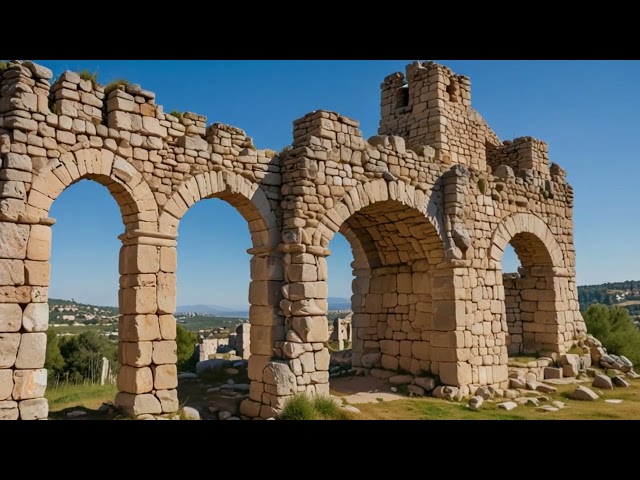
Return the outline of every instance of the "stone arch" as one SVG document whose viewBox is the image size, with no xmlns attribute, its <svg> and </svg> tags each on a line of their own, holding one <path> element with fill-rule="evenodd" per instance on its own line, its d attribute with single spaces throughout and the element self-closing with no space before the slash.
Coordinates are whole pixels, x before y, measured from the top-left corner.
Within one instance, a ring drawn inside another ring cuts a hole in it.
<svg viewBox="0 0 640 480">
<path fill-rule="evenodd" d="M 27 213 L 40 218 L 47 217 L 52 203 L 67 187 L 84 179 L 96 181 L 108 189 L 120 207 L 123 221 L 127 229 L 143 229 L 147 231 L 157 231 L 157 208 L 152 191 L 140 172 L 129 162 L 105 149 L 82 149 L 65 153 L 49 167 L 35 174 L 27 199 Z"/>
<path fill-rule="evenodd" d="M 135 375 L 131 376 L 133 355 L 123 356 L 122 351 L 133 352 L 152 348 L 151 342 L 147 342 L 129 327 L 139 315 L 158 321 L 156 287 L 158 270 L 154 268 L 147 249 L 157 248 L 151 245 L 157 238 L 158 225 L 157 206 L 150 188 L 140 173 L 126 160 L 105 149 L 86 148 L 64 153 L 58 158 L 50 159 L 45 168 L 34 174 L 26 200 L 24 219 L 18 216 L 18 221 L 28 223 L 28 245 L 31 249 L 23 263 L 29 272 L 30 302 L 24 308 L 33 318 L 33 324 L 25 335 L 28 341 L 36 343 L 41 353 L 37 353 L 38 361 L 27 365 L 34 370 L 24 370 L 23 376 L 33 375 L 29 381 L 38 382 L 43 373 L 44 355 L 49 314 L 47 306 L 53 219 L 48 218 L 50 207 L 66 188 L 84 179 L 92 180 L 106 187 L 120 208 L 125 233 L 119 237 L 123 242 L 120 255 L 119 307 L 120 311 L 119 356 L 123 367 L 119 373 L 118 382 L 119 396 L 130 396 L 132 407 L 138 392 L 152 396 L 151 390 L 154 386 L 151 361 L 135 370 Z M 177 408 L 177 396 L 174 404 L 168 407 L 167 412 Z M 141 288 L 142 277 L 145 273 L 145 288 Z M 157 407 L 162 411 L 159 401 L 154 397 Z M 37 395 L 45 393 L 44 388 Z"/>
<path fill-rule="evenodd" d="M 571 335 L 564 336 L 574 328 L 568 326 L 566 320 L 574 317 L 568 314 L 569 305 L 565 300 L 568 296 L 569 286 L 564 255 L 555 237 L 544 221 L 537 216 L 529 213 L 516 213 L 502 220 L 493 233 L 489 250 L 489 270 L 495 271 L 498 290 L 498 300 L 502 300 L 499 314 L 508 355 L 516 355 L 538 353 L 542 351 L 562 352 L 570 346 Z M 518 273 L 503 273 L 501 262 L 507 244 L 512 245 L 521 263 Z"/>
<path fill-rule="evenodd" d="M 189 208 L 202 199 L 218 198 L 226 201 L 236 208 L 243 217 L 248 222 L 254 248 L 276 247 L 280 241 L 280 235 L 276 217 L 264 192 L 260 187 L 258 183 L 252 182 L 240 175 L 226 171 L 199 173 L 185 181 L 173 194 L 164 207 L 159 219 L 160 232 L 176 236 L 180 221 Z"/>
<path fill-rule="evenodd" d="M 249 376 L 252 382 L 261 382 L 263 368 L 271 358 L 276 341 L 284 340 L 283 320 L 278 303 L 282 298 L 283 266 L 282 255 L 277 248 L 280 243 L 281 235 L 276 216 L 264 191 L 258 183 L 252 182 L 240 175 L 227 171 L 213 171 L 198 174 L 185 181 L 174 193 L 164 207 L 159 219 L 160 234 L 177 236 L 179 223 L 188 210 L 200 200 L 215 198 L 223 200 L 230 204 L 241 214 L 248 224 L 253 246 L 248 252 L 253 256 L 250 262 L 251 283 L 249 289 L 250 319 L 249 347 L 243 345 L 244 350 L 250 352 L 249 363 Z M 174 247 L 167 251 L 167 256 L 173 259 L 172 264 L 164 271 L 171 277 L 168 283 L 173 287 L 164 294 L 174 300 L 166 313 L 174 314 L 175 309 L 176 285 L 175 277 L 177 251 Z"/>
<path fill-rule="evenodd" d="M 448 322 L 456 308 L 453 292 L 453 269 L 448 266 L 440 223 L 431 215 L 430 200 L 424 192 L 400 180 L 389 181 L 379 179 L 353 187 L 320 221 L 315 239 L 322 247 L 326 247 L 337 232 L 343 233 L 350 243 L 355 257 L 352 305 L 353 350 L 352 359 L 354 367 L 379 368 L 392 371 L 403 370 L 417 374 L 422 371 L 445 372 L 445 381 L 449 380 L 446 371 L 457 368 L 455 362 L 443 362 L 448 359 L 445 350 L 454 349 L 456 344 L 448 344 L 448 332 L 456 328 Z M 447 338 L 431 347 L 432 338 Z M 325 258 L 317 258 L 319 264 L 325 263 Z"/>
<path fill-rule="evenodd" d="M 500 263 L 506 246 L 510 243 L 516 242 L 514 248 L 522 254 L 521 261 L 531 264 L 539 264 L 550 265 L 557 268 L 563 268 L 565 264 L 563 253 L 555 237 L 546 224 L 537 215 L 526 213 L 516 213 L 503 219 L 493 233 L 488 257 L 491 261 Z"/>
<path fill-rule="evenodd" d="M 383 202 L 392 201 L 415 210 L 423 214 L 442 241 L 442 228 L 437 218 L 433 214 L 430 200 L 425 192 L 401 180 L 386 181 L 384 178 L 364 183 L 359 183 L 340 199 L 332 209 L 327 212 L 321 220 L 322 225 L 319 229 L 318 235 L 322 235 L 317 240 L 321 245 L 326 247 L 333 237 L 348 219 L 366 207 Z"/>
</svg>

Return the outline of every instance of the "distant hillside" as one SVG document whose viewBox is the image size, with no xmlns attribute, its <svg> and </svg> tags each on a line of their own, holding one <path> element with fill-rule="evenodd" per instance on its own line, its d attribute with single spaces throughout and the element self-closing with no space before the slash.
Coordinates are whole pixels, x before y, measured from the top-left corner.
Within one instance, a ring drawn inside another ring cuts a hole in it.
<svg viewBox="0 0 640 480">
<path fill-rule="evenodd" d="M 242 310 L 210 304 L 198 304 L 194 305 L 188 305 L 178 306 L 176 310 L 177 315 L 188 313 L 226 317 L 248 318 L 249 314 L 248 309 Z M 118 315 L 118 307 L 104 307 L 78 303 L 73 300 L 49 299 L 50 310 L 57 312 L 58 309 L 53 307 L 62 307 L 73 308 L 73 313 L 86 311 L 92 313 L 99 312 L 109 316 Z M 351 309 L 351 300 L 347 298 L 334 297 L 327 298 L 330 311 Z M 66 311 L 63 313 L 71 313 Z"/>
<path fill-rule="evenodd" d="M 628 309 L 631 315 L 640 315 L 640 281 L 624 281 L 594 285 L 578 286 L 578 293 L 580 306 L 583 310 L 590 305 L 597 303 L 614 306 L 620 306 Z"/>
<path fill-rule="evenodd" d="M 175 309 L 177 314 L 190 313 L 194 313 L 210 315 L 229 316 L 248 317 L 248 310 L 240 310 L 214 305 L 198 304 L 196 305 L 189 305 L 179 306 Z"/>
</svg>

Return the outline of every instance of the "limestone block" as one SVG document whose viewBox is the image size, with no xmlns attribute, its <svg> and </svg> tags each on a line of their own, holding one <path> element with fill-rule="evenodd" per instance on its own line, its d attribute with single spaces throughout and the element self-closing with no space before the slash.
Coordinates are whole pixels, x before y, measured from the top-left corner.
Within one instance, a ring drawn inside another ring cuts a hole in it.
<svg viewBox="0 0 640 480">
<path fill-rule="evenodd" d="M 249 301 L 251 305 L 259 305 L 264 306 L 277 305 L 282 299 L 282 284 L 278 281 L 257 281 L 255 280 L 251 282 L 249 292 Z"/>
<path fill-rule="evenodd" d="M 38 369 L 44 367 L 46 348 L 46 333 L 25 333 L 22 334 L 17 356 L 15 363 L 15 368 L 22 369 Z"/>
<path fill-rule="evenodd" d="M 316 370 L 321 371 L 325 371 L 329 369 L 330 361 L 330 354 L 328 349 L 324 348 L 322 350 L 315 352 L 315 366 Z"/>
<path fill-rule="evenodd" d="M 442 362 L 439 366 L 439 375 L 442 383 L 446 385 L 459 386 L 467 385 L 472 383 L 472 375 L 471 364 L 464 362 L 458 362 L 454 363 L 450 362 Z"/>
<path fill-rule="evenodd" d="M 48 414 L 49 410 L 48 405 L 48 400 L 44 398 L 38 398 L 34 399 L 24 400 L 19 402 L 20 420 L 36 420 L 48 418 Z"/>
<path fill-rule="evenodd" d="M 178 390 L 172 389 L 168 390 L 160 390 L 156 391 L 156 396 L 159 400 L 162 408 L 162 413 L 171 413 L 179 411 L 179 401 L 177 391 Z"/>
<path fill-rule="evenodd" d="M 148 394 L 136 395 L 120 391 L 117 395 L 114 402 L 116 407 L 125 414 L 135 416 L 146 414 L 156 415 L 162 413 L 163 409 L 160 400 L 152 394 Z"/>
<path fill-rule="evenodd" d="M 263 379 L 266 385 L 275 386 L 276 394 L 281 396 L 286 395 L 294 395 L 297 391 L 296 380 L 295 376 L 287 364 L 278 362 L 269 362 L 265 368 L 263 374 Z"/>
<path fill-rule="evenodd" d="M 16 420 L 19 418 L 19 414 L 18 403 L 14 401 L 0 401 L 0 420 Z"/>
<path fill-rule="evenodd" d="M 11 181 L 4 181 L 0 180 L 0 197 L 7 198 L 12 198 L 21 200 L 25 199 L 26 192 L 25 191 L 25 186 L 23 182 Z"/>
<path fill-rule="evenodd" d="M 120 363 L 124 365 L 128 365 L 136 367 L 142 367 L 151 365 L 152 357 L 153 345 L 151 341 L 130 342 L 120 341 L 119 343 Z"/>
<path fill-rule="evenodd" d="M 122 313 L 127 315 L 138 314 L 154 314 L 158 312 L 157 301 L 157 287 L 135 287 L 133 288 L 127 288 L 123 290 L 122 303 Z"/>
<path fill-rule="evenodd" d="M 121 341 L 130 342 L 161 340 L 159 320 L 157 315 L 126 315 L 121 318 L 119 332 Z"/>
<path fill-rule="evenodd" d="M 47 384 L 47 373 L 46 369 L 37 369 L 33 370 L 15 370 L 13 378 L 14 386 L 12 395 L 14 400 L 22 400 L 42 397 L 45 392 Z"/>
<path fill-rule="evenodd" d="M 176 333 L 177 323 L 175 317 L 172 315 L 159 315 L 159 323 L 161 336 L 163 340 L 176 340 Z"/>
<path fill-rule="evenodd" d="M 173 247 L 161 247 L 160 250 L 160 270 L 167 273 L 175 273 L 177 266 L 177 249 Z"/>
<path fill-rule="evenodd" d="M 125 269 L 125 273 L 158 273 L 160 266 L 159 264 L 160 260 L 159 251 L 158 247 L 151 245 L 133 245 L 131 246 L 124 247 Z"/>
<path fill-rule="evenodd" d="M 308 316 L 304 317 L 294 317 L 292 323 L 292 327 L 304 342 L 325 342 L 329 340 L 328 323 L 325 317 L 313 317 Z"/>
<path fill-rule="evenodd" d="M 33 167 L 31 157 L 27 155 L 17 154 L 18 153 L 9 152 L 4 155 L 4 159 L 3 168 L 8 169 L 18 170 L 26 172 L 32 172 Z"/>
<path fill-rule="evenodd" d="M 313 352 L 305 352 L 299 356 L 300 364 L 301 362 L 303 373 L 309 373 L 314 372 L 316 369 L 315 364 L 315 360 Z"/>
<path fill-rule="evenodd" d="M 0 401 L 6 400 L 11 397 L 14 385 L 13 376 L 13 370 L 9 369 L 0 369 Z"/>
<path fill-rule="evenodd" d="M 175 341 L 154 341 L 153 344 L 153 352 L 152 359 L 154 364 L 158 365 L 171 364 L 175 364 L 177 361 L 177 345 Z M 172 387 L 166 387 L 169 388 L 174 388 Z"/>
<path fill-rule="evenodd" d="M 157 276 L 157 312 L 163 314 L 171 314 L 175 312 L 176 306 L 176 276 L 172 273 L 159 272 Z"/>
<path fill-rule="evenodd" d="M 42 332 L 47 331 L 49 319 L 49 308 L 47 303 L 30 303 L 25 307 L 22 321 L 22 325 L 26 332 Z"/>
<path fill-rule="evenodd" d="M 153 379 L 152 370 L 148 367 L 138 368 L 126 365 L 123 365 L 119 372 L 117 382 L 118 390 L 121 392 L 136 394 L 151 392 L 153 388 Z"/>
<path fill-rule="evenodd" d="M 50 226 L 40 225 L 31 225 L 26 254 L 26 258 L 30 260 L 43 261 L 49 261 L 50 258 L 51 246 L 52 231 Z"/>
<path fill-rule="evenodd" d="M 164 365 L 157 365 L 153 367 L 154 379 L 154 387 L 158 390 L 165 390 L 174 389 L 178 387 L 177 368 L 175 364 L 166 364 Z"/>
<path fill-rule="evenodd" d="M 19 333 L 2 333 L 0 336 L 0 368 L 6 368 L 13 367 L 15 363 L 18 352 L 21 336 Z"/>
<path fill-rule="evenodd" d="M 25 282 L 27 285 L 34 286 L 48 286 L 50 278 L 50 262 L 44 262 L 26 260 L 24 264 Z"/>
<path fill-rule="evenodd" d="M 30 226 L 4 222 L 0 222 L 0 258 L 9 259 L 23 259 L 26 257 L 27 247 L 27 241 L 29 237 Z"/>
<path fill-rule="evenodd" d="M 8 333 L 20 331 L 22 320 L 23 311 L 18 304 L 13 304 L 5 303 L 0 305 L 0 333 Z"/>
</svg>

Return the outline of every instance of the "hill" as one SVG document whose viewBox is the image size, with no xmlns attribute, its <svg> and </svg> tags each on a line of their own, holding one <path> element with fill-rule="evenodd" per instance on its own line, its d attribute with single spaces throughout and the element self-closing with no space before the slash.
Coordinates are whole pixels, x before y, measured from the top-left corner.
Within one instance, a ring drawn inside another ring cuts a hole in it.
<svg viewBox="0 0 640 480">
<path fill-rule="evenodd" d="M 595 285 L 578 286 L 578 292 L 579 300 L 581 309 L 586 309 L 589 305 L 597 303 L 613 306 L 625 307 L 631 315 L 640 315 L 640 281 L 629 281 L 606 283 Z"/>
</svg>

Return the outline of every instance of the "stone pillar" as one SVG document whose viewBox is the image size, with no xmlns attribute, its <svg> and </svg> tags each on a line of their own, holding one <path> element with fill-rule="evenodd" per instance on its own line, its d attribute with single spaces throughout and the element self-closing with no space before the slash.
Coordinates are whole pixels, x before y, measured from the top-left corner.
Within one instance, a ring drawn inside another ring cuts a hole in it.
<svg viewBox="0 0 640 480">
<path fill-rule="evenodd" d="M 257 247 L 247 251 L 253 256 L 251 260 L 251 280 L 249 294 L 250 308 L 249 351 L 243 350 L 243 358 L 248 358 L 248 372 L 251 382 L 249 396 L 241 405 L 241 412 L 246 416 L 270 418 L 274 413 L 271 407 L 281 408 L 282 403 L 277 397 L 287 391 L 286 386 L 280 387 L 278 383 L 282 377 L 283 382 L 293 374 L 287 375 L 282 366 L 269 366 L 274 360 L 281 363 L 283 355 L 281 345 L 285 337 L 285 330 L 281 307 L 283 275 L 283 258 L 280 252 L 267 247 Z M 240 334 L 236 340 L 241 343 Z"/>
<path fill-rule="evenodd" d="M 132 230 L 121 236 L 123 244 L 120 254 L 120 288 L 119 292 L 120 314 L 118 358 L 121 365 L 117 382 L 119 392 L 116 397 L 116 407 L 130 415 L 173 413 L 179 409 L 177 393 L 177 370 L 176 321 L 174 317 L 176 298 L 176 236 Z"/>
<path fill-rule="evenodd" d="M 284 258 L 285 266 L 285 284 L 283 288 L 284 298 L 281 304 L 286 320 L 286 341 L 282 343 L 283 355 L 296 378 L 297 392 L 305 392 L 310 395 L 329 395 L 329 364 L 330 356 L 326 343 L 329 339 L 327 313 L 327 268 L 326 257 L 329 251 L 321 247 L 288 244 Z"/>
<path fill-rule="evenodd" d="M 43 219 L 41 223 L 36 219 L 21 214 L 15 220 L 3 214 L 0 220 L 0 419 L 46 419 L 48 415 L 48 403 L 44 396 L 47 383 L 47 373 L 44 368 L 49 311 L 47 301 L 52 219 Z"/>
</svg>

